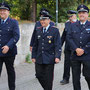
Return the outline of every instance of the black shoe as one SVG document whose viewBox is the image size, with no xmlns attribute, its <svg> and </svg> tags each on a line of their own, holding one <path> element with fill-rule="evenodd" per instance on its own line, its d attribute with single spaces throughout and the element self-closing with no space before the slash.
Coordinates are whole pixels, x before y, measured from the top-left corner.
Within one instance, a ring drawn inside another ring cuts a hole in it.
<svg viewBox="0 0 90 90">
<path fill-rule="evenodd" d="M 37 75 L 35 73 L 35 78 L 37 78 Z"/>
<path fill-rule="evenodd" d="M 69 81 L 64 79 L 61 81 L 60 80 L 61 85 L 64 85 L 69 83 Z"/>
</svg>

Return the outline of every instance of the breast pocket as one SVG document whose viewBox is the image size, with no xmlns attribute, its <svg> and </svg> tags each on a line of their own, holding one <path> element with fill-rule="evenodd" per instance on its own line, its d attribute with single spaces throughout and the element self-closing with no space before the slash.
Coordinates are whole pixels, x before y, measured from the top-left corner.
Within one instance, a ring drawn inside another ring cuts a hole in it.
<svg viewBox="0 0 90 90">
<path fill-rule="evenodd" d="M 10 34 L 12 34 L 13 30 L 11 27 L 8 27 L 2 30 L 2 34 L 8 36 Z"/>
<path fill-rule="evenodd" d="M 75 39 L 77 36 L 79 36 L 80 32 L 76 31 L 72 31 L 72 34 Z"/>
<path fill-rule="evenodd" d="M 90 34 L 90 30 L 87 30 L 83 33 L 87 34 Z"/>
<path fill-rule="evenodd" d="M 74 31 L 72 31 L 72 34 L 76 34 L 80 32 Z"/>
<path fill-rule="evenodd" d="M 50 44 L 52 44 L 54 40 L 53 41 L 53 36 L 47 36 L 46 40 L 47 38 L 47 43 Z"/>
<path fill-rule="evenodd" d="M 78 40 L 79 40 L 81 33 L 77 31 L 72 31 L 72 37 L 75 41 Z"/>
</svg>

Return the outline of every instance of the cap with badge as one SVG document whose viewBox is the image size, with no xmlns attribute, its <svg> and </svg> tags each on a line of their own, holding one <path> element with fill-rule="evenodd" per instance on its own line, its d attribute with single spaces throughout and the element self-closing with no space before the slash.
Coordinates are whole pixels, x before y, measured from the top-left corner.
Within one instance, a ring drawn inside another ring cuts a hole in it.
<svg viewBox="0 0 90 90">
<path fill-rule="evenodd" d="M 70 11 L 67 11 L 68 17 L 71 17 L 75 14 L 77 14 L 77 11 L 72 10 L 68 10 Z"/>
<path fill-rule="evenodd" d="M 9 6 L 7 3 L 3 2 L 4 3 L 0 3 L 0 9 L 5 9 L 9 11 L 10 11 L 10 7 Z"/>
<path fill-rule="evenodd" d="M 79 5 L 77 8 L 78 13 L 81 12 L 88 12 L 89 14 L 89 8 L 87 6 L 83 5 Z"/>
<path fill-rule="evenodd" d="M 45 11 L 50 12 L 45 8 L 43 8 L 41 9 L 39 14 L 41 15 L 39 16 L 43 15 L 43 11 Z"/>
<path fill-rule="evenodd" d="M 40 15 L 40 20 L 44 19 L 48 19 L 53 17 L 50 15 L 48 10 L 44 8 L 42 10 L 41 8 Z"/>
</svg>

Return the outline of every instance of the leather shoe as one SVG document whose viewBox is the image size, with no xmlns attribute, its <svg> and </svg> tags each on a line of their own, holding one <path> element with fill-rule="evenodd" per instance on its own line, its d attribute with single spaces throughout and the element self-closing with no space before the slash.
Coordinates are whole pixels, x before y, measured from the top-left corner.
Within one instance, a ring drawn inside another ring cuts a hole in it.
<svg viewBox="0 0 90 90">
<path fill-rule="evenodd" d="M 69 83 L 69 81 L 64 79 L 61 81 L 60 80 L 61 85 L 64 85 Z"/>
</svg>

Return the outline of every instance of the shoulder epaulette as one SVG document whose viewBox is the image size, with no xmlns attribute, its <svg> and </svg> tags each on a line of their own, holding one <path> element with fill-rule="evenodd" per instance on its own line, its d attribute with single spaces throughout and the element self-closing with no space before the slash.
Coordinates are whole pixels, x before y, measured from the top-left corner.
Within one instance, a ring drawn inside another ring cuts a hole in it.
<svg viewBox="0 0 90 90">
<path fill-rule="evenodd" d="M 55 29 L 59 29 L 55 26 L 51 26 L 51 28 Z"/>
<path fill-rule="evenodd" d="M 88 25 L 90 25 L 90 21 L 88 21 Z"/>
<path fill-rule="evenodd" d="M 12 20 L 17 20 L 14 18 L 12 18 Z"/>
<path fill-rule="evenodd" d="M 50 26 L 56 28 L 58 27 L 55 26 Z"/>
<path fill-rule="evenodd" d="M 43 27 L 41 26 L 39 27 L 36 28 L 39 29 Z"/>
</svg>

